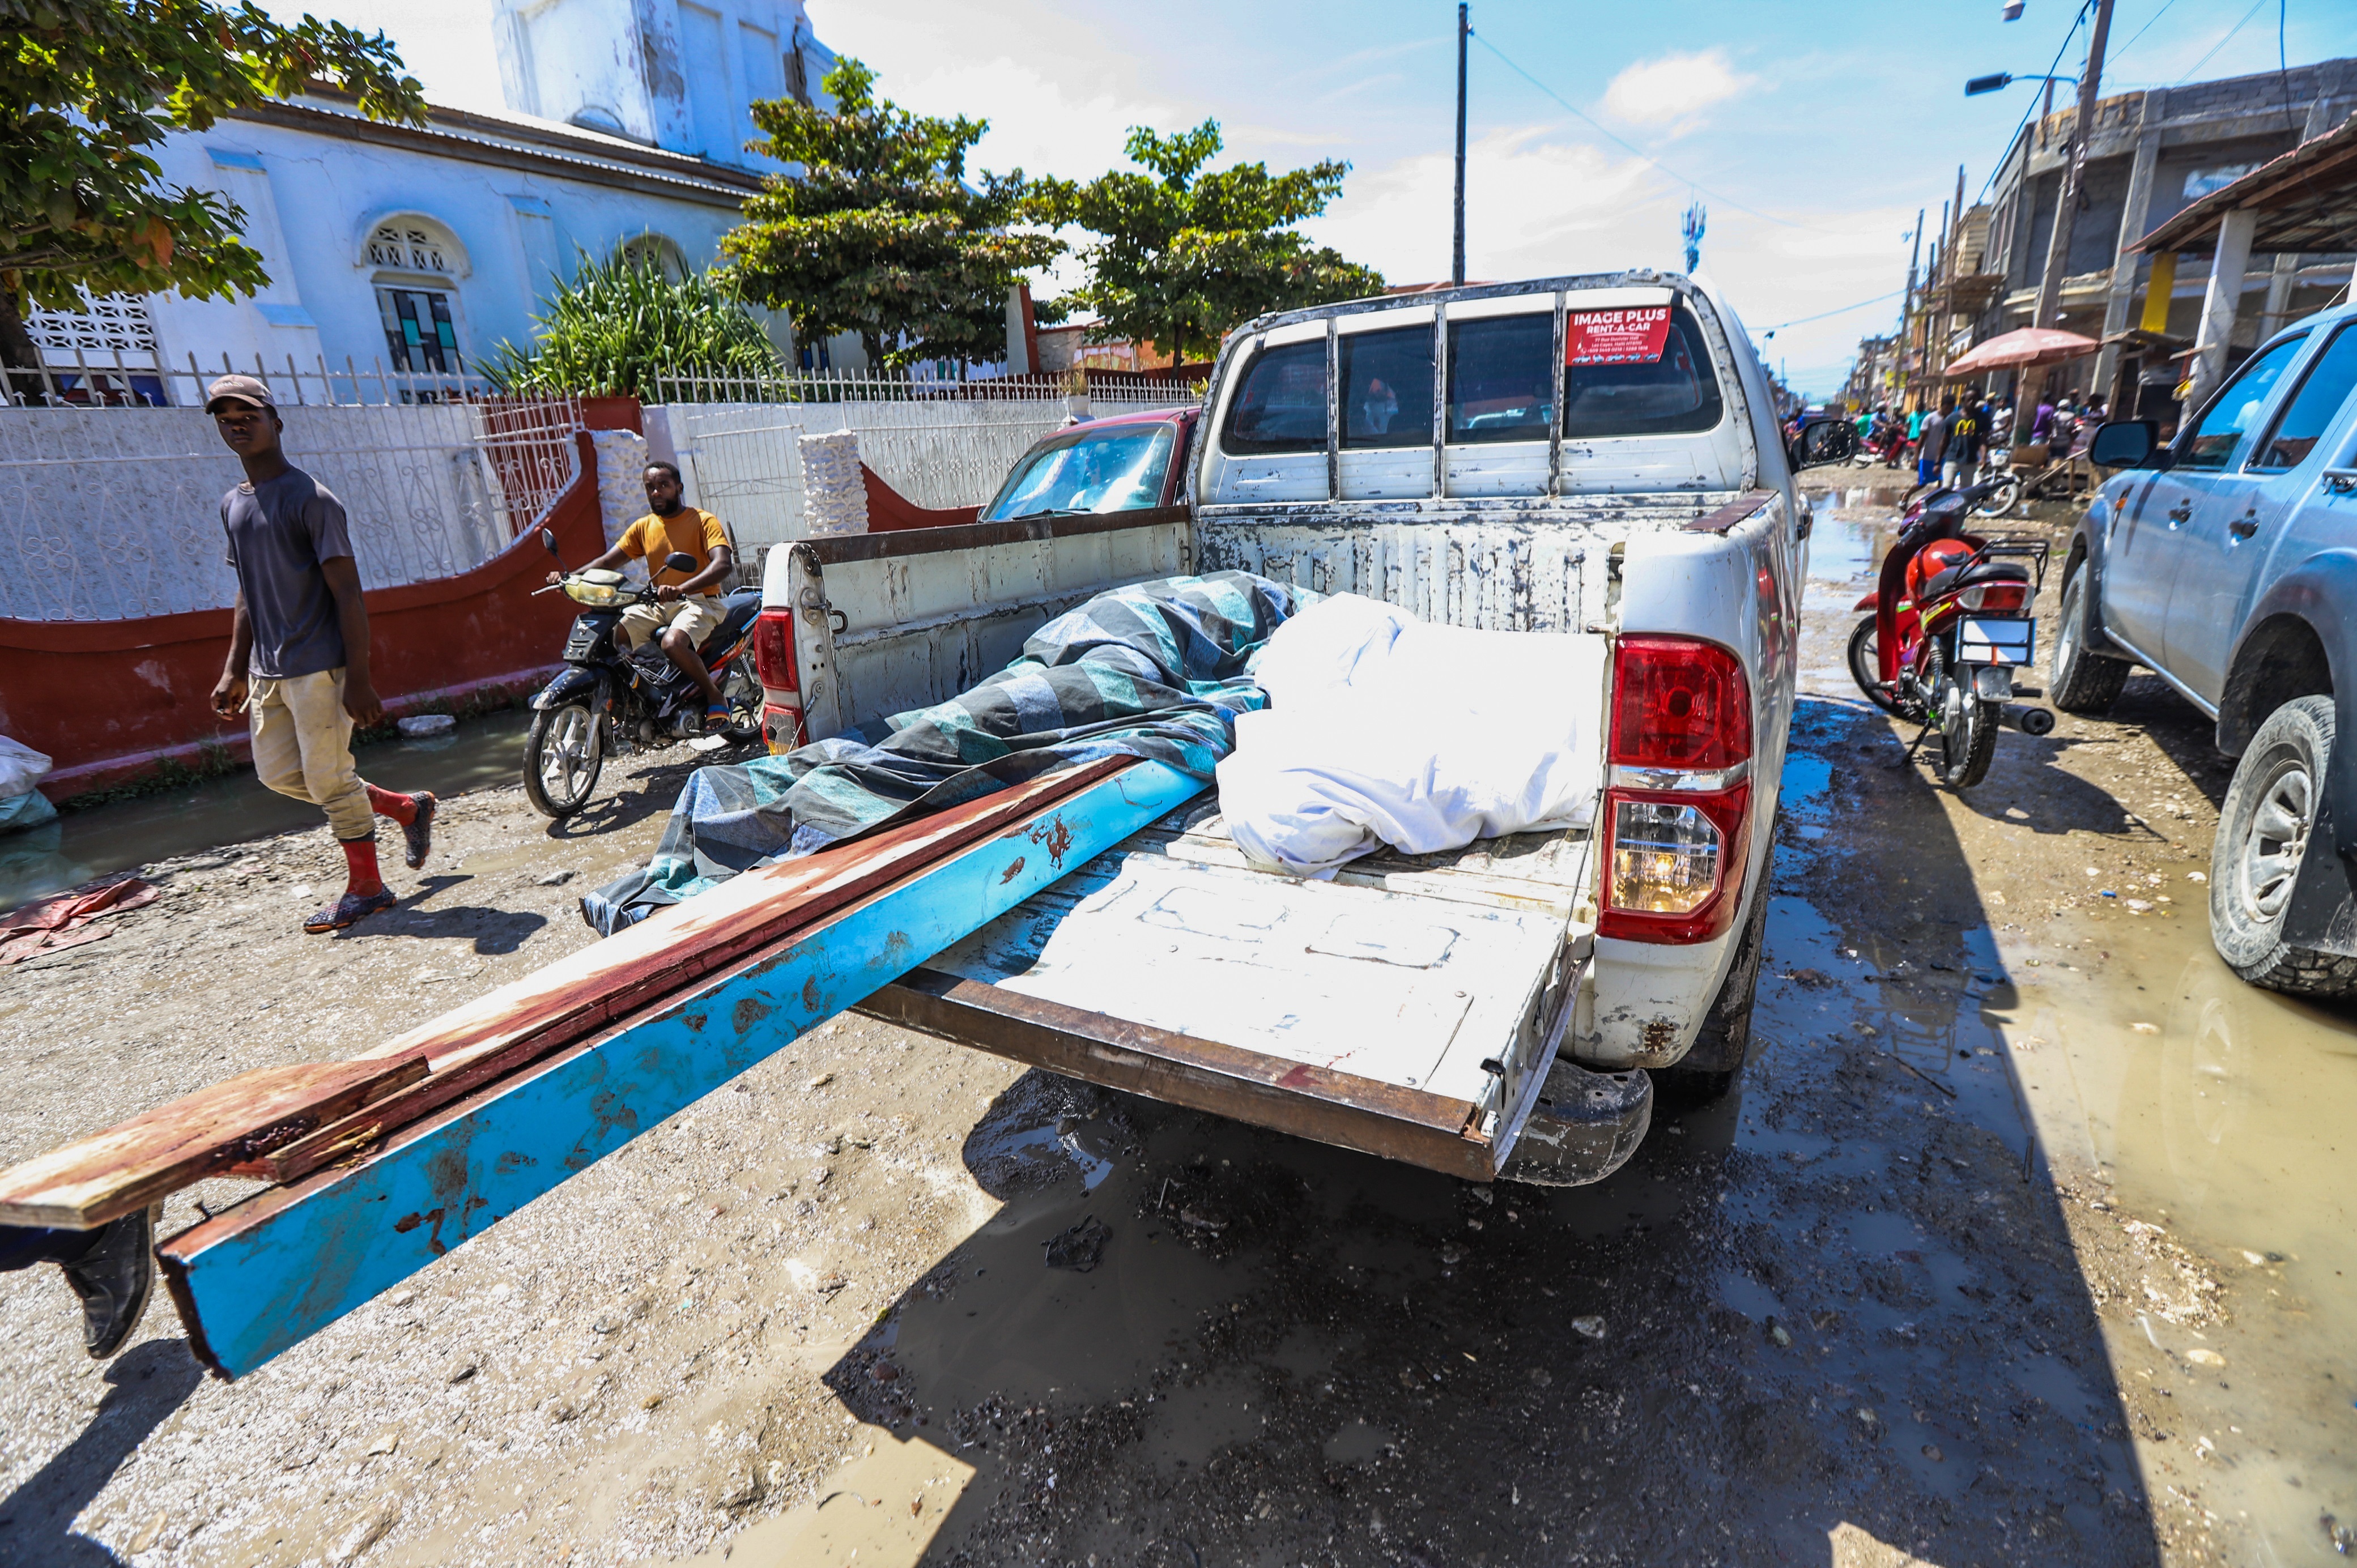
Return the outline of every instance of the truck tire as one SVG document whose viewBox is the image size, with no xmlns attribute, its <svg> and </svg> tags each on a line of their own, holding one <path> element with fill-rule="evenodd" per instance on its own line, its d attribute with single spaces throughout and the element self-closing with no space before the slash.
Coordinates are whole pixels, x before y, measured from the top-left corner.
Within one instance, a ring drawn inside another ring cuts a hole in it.
<svg viewBox="0 0 2357 1568">
<path fill-rule="evenodd" d="M 1771 830 L 1769 850 L 1760 867 L 1752 912 L 1747 921 L 1736 958 L 1692 1047 L 1675 1066 L 1652 1070 L 1655 1087 L 1663 1098 L 1688 1104 L 1708 1103 L 1730 1093 L 1749 1059 L 1751 1020 L 1758 978 L 1764 952 L 1764 932 L 1771 886 L 1775 846 Z"/>
<path fill-rule="evenodd" d="M 2211 930 L 2218 954 L 2246 982 L 2283 993 L 2311 997 L 2340 997 L 2357 992 L 2357 958 L 2301 947 L 2286 939 L 2282 921 L 2316 817 L 2316 806 L 2335 743 L 2336 714 L 2332 697 L 2311 694 L 2283 704 L 2262 725 L 2240 760 L 2225 795 L 2213 846 L 2210 885 Z"/>
<path fill-rule="evenodd" d="M 2094 715 L 2104 714 L 2119 696 L 2131 669 L 2130 663 L 2094 650 L 2104 640 L 2097 626 L 2090 589 L 2092 571 L 2083 558 L 2065 581 L 2057 631 L 2050 656 L 2049 697 L 2054 706 L 2070 713 Z"/>
</svg>

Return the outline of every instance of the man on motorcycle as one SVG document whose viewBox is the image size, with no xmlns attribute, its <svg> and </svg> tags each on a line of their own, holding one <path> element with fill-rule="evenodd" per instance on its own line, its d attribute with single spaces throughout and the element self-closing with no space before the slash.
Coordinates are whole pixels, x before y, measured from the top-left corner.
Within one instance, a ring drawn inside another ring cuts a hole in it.
<svg viewBox="0 0 2357 1568">
<path fill-rule="evenodd" d="M 641 478 L 651 511 L 632 522 L 617 545 L 588 564 L 588 569 L 618 570 L 629 560 L 648 558 L 659 604 L 635 604 L 622 614 L 617 631 L 632 652 L 656 635 L 668 660 L 699 687 L 705 700 L 705 731 L 726 727 L 731 718 L 724 695 L 699 655 L 697 647 L 725 618 L 721 585 L 735 565 L 725 525 L 712 514 L 683 505 L 680 471 L 671 463 L 657 461 L 646 466 Z M 692 575 L 651 564 L 673 553 L 688 554 L 703 564 Z M 552 586 L 562 582 L 562 573 L 551 572 L 546 580 Z"/>
</svg>

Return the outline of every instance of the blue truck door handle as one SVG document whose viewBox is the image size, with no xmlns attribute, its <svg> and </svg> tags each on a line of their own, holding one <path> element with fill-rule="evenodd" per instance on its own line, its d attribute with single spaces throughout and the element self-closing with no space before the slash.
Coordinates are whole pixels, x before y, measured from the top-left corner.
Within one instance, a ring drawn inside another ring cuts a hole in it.
<svg viewBox="0 0 2357 1568">
<path fill-rule="evenodd" d="M 2190 502 L 2182 502 L 2169 510 L 2167 514 L 2172 529 L 2190 521 L 2191 513 Z"/>
<path fill-rule="evenodd" d="M 2256 532 L 2258 525 L 2255 516 L 2246 516 L 2229 524 L 2229 532 L 2238 538 L 2244 539 L 2251 538 Z"/>
</svg>

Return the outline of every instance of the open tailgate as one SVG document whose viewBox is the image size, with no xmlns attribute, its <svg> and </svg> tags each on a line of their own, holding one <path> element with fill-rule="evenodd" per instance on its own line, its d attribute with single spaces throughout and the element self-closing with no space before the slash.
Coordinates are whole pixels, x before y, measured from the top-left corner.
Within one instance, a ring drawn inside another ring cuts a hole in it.
<svg viewBox="0 0 2357 1568">
<path fill-rule="evenodd" d="M 1538 1099 L 1579 992 L 1593 946 L 1583 904 L 1588 843 L 1581 832 L 1523 834 L 1438 856 L 1370 856 L 1320 884 L 1249 867 L 1209 806 L 1195 805 L 1134 835 L 869 998 L 863 1012 L 1074 1078 L 1472 1179 L 1493 1179 Z"/>
</svg>

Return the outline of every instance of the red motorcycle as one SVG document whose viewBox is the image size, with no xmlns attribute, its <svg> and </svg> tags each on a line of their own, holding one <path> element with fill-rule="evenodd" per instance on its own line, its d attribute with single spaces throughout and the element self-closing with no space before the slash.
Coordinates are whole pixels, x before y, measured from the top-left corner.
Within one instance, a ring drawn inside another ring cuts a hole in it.
<svg viewBox="0 0 2357 1568">
<path fill-rule="evenodd" d="M 1936 776 L 1946 788 L 1963 789 L 1982 781 L 1993 757 L 1996 728 L 2007 722 L 2033 736 L 2051 732 L 2055 720 L 2050 709 L 2013 704 L 2013 672 L 2030 664 L 2034 647 L 2034 599 L 2045 572 L 2050 546 L 2042 540 L 1970 533 L 1963 523 L 1995 486 L 1933 490 L 1908 509 L 1892 549 L 1881 563 L 1876 590 L 1854 607 L 1871 612 L 1853 629 L 1847 651 L 1851 672 L 1863 693 L 1881 709 L 1923 728 L 1907 752 L 1910 758 L 1935 734 L 1940 740 Z"/>
</svg>

